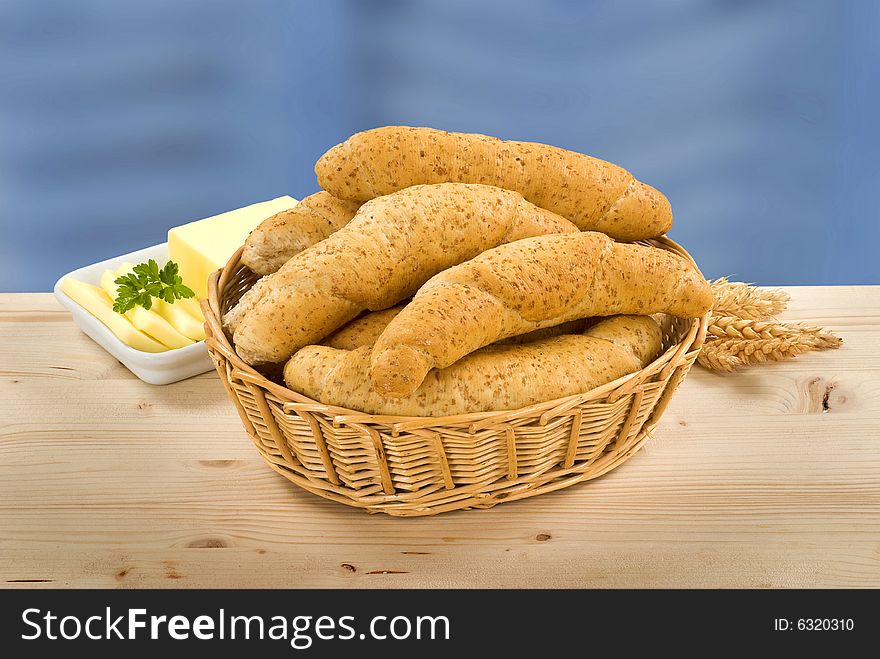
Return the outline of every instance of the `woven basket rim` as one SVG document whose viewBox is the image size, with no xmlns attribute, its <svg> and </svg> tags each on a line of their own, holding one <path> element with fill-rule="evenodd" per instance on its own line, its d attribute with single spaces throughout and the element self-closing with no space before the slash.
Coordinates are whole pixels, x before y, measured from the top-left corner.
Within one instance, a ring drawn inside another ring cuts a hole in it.
<svg viewBox="0 0 880 659">
<path fill-rule="evenodd" d="M 286 410 L 322 413 L 340 423 L 351 424 L 382 424 L 394 427 L 395 431 L 410 431 L 439 425 L 450 426 L 467 426 L 471 433 L 481 427 L 543 411 L 542 418 L 552 418 L 564 411 L 591 400 L 607 396 L 609 403 L 626 394 L 658 372 L 662 380 L 680 363 L 681 358 L 700 348 L 707 332 L 709 312 L 698 318 L 693 319 L 688 330 L 681 339 L 643 368 L 588 391 L 542 402 L 512 410 L 499 410 L 435 417 L 372 414 L 357 410 L 321 403 L 268 379 L 240 358 L 222 328 L 221 315 L 221 299 L 225 288 L 233 274 L 241 267 L 240 258 L 245 246 L 240 246 L 230 258 L 224 267 L 213 272 L 208 279 L 208 297 L 201 304 L 205 320 L 206 344 L 225 358 L 233 368 L 236 376 L 273 394 L 281 400 Z M 683 247 L 667 236 L 663 236 L 640 242 L 682 255 L 702 274 L 693 258 Z"/>
</svg>

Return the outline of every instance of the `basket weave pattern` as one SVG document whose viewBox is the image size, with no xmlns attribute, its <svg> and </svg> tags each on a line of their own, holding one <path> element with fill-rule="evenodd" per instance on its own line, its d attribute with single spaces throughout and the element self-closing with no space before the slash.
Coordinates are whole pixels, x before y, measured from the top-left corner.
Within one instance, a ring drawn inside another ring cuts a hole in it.
<svg viewBox="0 0 880 659">
<path fill-rule="evenodd" d="M 301 487 L 326 498 L 374 512 L 403 516 L 429 515 L 464 508 L 487 507 L 548 492 L 600 476 L 620 464 L 638 450 L 658 422 L 671 397 L 697 357 L 705 336 L 708 316 L 694 320 L 664 317 L 662 354 L 645 368 L 591 391 L 513 411 L 479 413 L 435 418 L 379 416 L 322 404 L 271 381 L 241 361 L 221 328 L 220 318 L 258 278 L 239 263 L 240 249 L 222 271 L 214 272 L 209 283 L 209 298 L 203 304 L 206 320 L 206 343 L 220 377 L 257 449 L 273 469 Z M 691 258 L 680 246 L 665 237 L 649 243 Z"/>
</svg>

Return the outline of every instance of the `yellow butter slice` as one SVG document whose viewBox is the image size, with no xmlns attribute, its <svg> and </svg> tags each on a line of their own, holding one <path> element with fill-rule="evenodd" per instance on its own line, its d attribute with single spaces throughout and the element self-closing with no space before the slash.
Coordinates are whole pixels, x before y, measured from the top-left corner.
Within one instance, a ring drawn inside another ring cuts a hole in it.
<svg viewBox="0 0 880 659">
<path fill-rule="evenodd" d="M 125 312 L 125 317 L 138 329 L 152 337 L 171 349 L 182 348 L 194 342 L 178 331 L 164 318 L 152 309 L 148 310 L 136 305 L 133 309 Z M 116 279 L 118 274 L 111 270 L 105 270 L 101 278 L 101 286 L 108 295 L 115 298 L 117 289 Z M 121 274 L 131 271 L 123 270 Z"/>
<path fill-rule="evenodd" d="M 198 320 L 185 310 L 182 303 L 193 299 L 178 299 L 172 304 L 160 299 L 154 299 L 152 309 L 174 327 L 179 333 L 193 341 L 202 341 L 205 337 L 203 321 Z M 131 273 L 135 265 L 129 262 L 123 262 L 115 273 L 116 277 Z"/>
<path fill-rule="evenodd" d="M 101 288 L 67 277 L 61 282 L 61 290 L 69 297 L 104 324 L 117 338 L 134 349 L 146 352 L 155 353 L 167 351 L 167 347 L 140 331 L 123 315 L 116 313 L 112 308 L 113 302 L 107 293 Z"/>
<path fill-rule="evenodd" d="M 154 300 L 153 305 L 153 309 L 162 317 L 166 320 L 180 333 L 193 341 L 200 341 L 205 338 L 204 325 L 197 320 L 183 309 L 180 304 L 181 300 L 176 300 L 172 305 L 162 300 Z"/>
<path fill-rule="evenodd" d="M 188 298 L 175 301 L 175 305 L 180 305 L 181 308 L 197 320 L 200 324 L 205 322 L 205 319 L 201 309 L 199 301 L 195 298 Z"/>
<path fill-rule="evenodd" d="M 134 326 L 173 349 L 181 348 L 193 344 L 191 340 L 179 332 L 166 320 L 152 310 L 147 310 L 139 306 L 125 313 Z"/>
</svg>

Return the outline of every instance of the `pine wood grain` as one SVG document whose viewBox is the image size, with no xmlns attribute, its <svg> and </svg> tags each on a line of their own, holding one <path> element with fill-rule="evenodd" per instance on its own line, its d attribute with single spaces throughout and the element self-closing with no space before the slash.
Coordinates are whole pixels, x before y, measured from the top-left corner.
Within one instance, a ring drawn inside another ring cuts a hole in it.
<svg viewBox="0 0 880 659">
<path fill-rule="evenodd" d="M 880 287 L 790 288 L 793 303 L 785 318 L 819 323 L 845 338 L 844 348 L 732 375 L 716 375 L 694 368 L 644 449 L 620 468 L 598 480 L 525 501 L 427 518 L 402 519 L 368 515 L 302 492 L 269 469 L 257 455 L 214 373 L 161 388 L 143 384 L 76 329 L 67 313 L 48 294 L 0 295 L 0 587 L 83 586 L 121 587 L 240 586 L 263 587 L 686 587 L 880 586 Z"/>
</svg>

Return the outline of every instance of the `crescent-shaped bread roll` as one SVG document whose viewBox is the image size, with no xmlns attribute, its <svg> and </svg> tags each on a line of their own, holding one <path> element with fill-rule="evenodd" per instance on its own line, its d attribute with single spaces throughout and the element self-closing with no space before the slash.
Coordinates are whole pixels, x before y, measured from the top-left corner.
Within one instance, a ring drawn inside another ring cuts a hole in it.
<svg viewBox="0 0 880 659">
<path fill-rule="evenodd" d="M 338 199 L 326 192 L 322 191 L 302 199 L 294 207 L 267 218 L 247 236 L 240 261 L 257 274 L 264 275 L 275 272 L 292 256 L 323 240 L 349 222 L 355 214 L 361 203 Z"/>
<path fill-rule="evenodd" d="M 388 126 L 358 133 L 328 151 L 318 160 L 315 169 L 321 187 L 338 197 L 362 202 L 416 184 L 451 182 L 488 184 L 519 192 L 529 201 L 569 219 L 581 229 L 602 231 L 619 240 L 637 240 L 658 236 L 668 231 L 672 224 L 672 211 L 668 200 L 657 190 L 636 180 L 630 172 L 614 164 L 585 155 L 540 143 L 505 141 L 484 135 L 449 132 L 427 128 Z"/>
<path fill-rule="evenodd" d="M 581 335 L 563 335 L 515 345 L 493 345 L 474 352 L 445 369 L 431 371 L 417 390 L 403 398 L 386 397 L 371 389 L 368 377 L 370 349 L 367 345 L 350 352 L 324 346 L 308 346 L 295 353 L 285 366 L 284 375 L 288 387 L 322 403 L 377 414 L 409 416 L 443 416 L 476 412 L 517 409 L 530 405 L 588 391 L 637 370 L 651 362 L 661 348 L 661 331 L 657 322 L 649 316 L 620 316 L 602 320 Z"/>
<path fill-rule="evenodd" d="M 688 261 L 668 251 L 645 246 L 616 243 L 602 233 L 586 232 L 575 234 L 529 238 L 496 248 L 432 277 L 385 329 L 373 347 L 371 377 L 375 390 L 389 396 L 406 396 L 415 391 L 431 368 L 445 368 L 476 349 L 509 337 L 583 317 L 629 314 L 645 315 L 662 312 L 684 317 L 699 317 L 711 308 L 713 299 L 710 285 Z"/>
<path fill-rule="evenodd" d="M 412 187 L 371 201 L 361 207 L 351 222 L 324 240 L 289 259 L 276 273 L 263 277 L 225 318 L 239 356 L 250 364 L 281 363 L 303 346 L 315 343 L 364 311 L 385 309 L 412 295 L 430 276 L 503 243 L 537 235 L 577 231 L 576 227 L 565 219 L 525 201 L 520 194 L 490 186 L 450 183 Z"/>
</svg>

